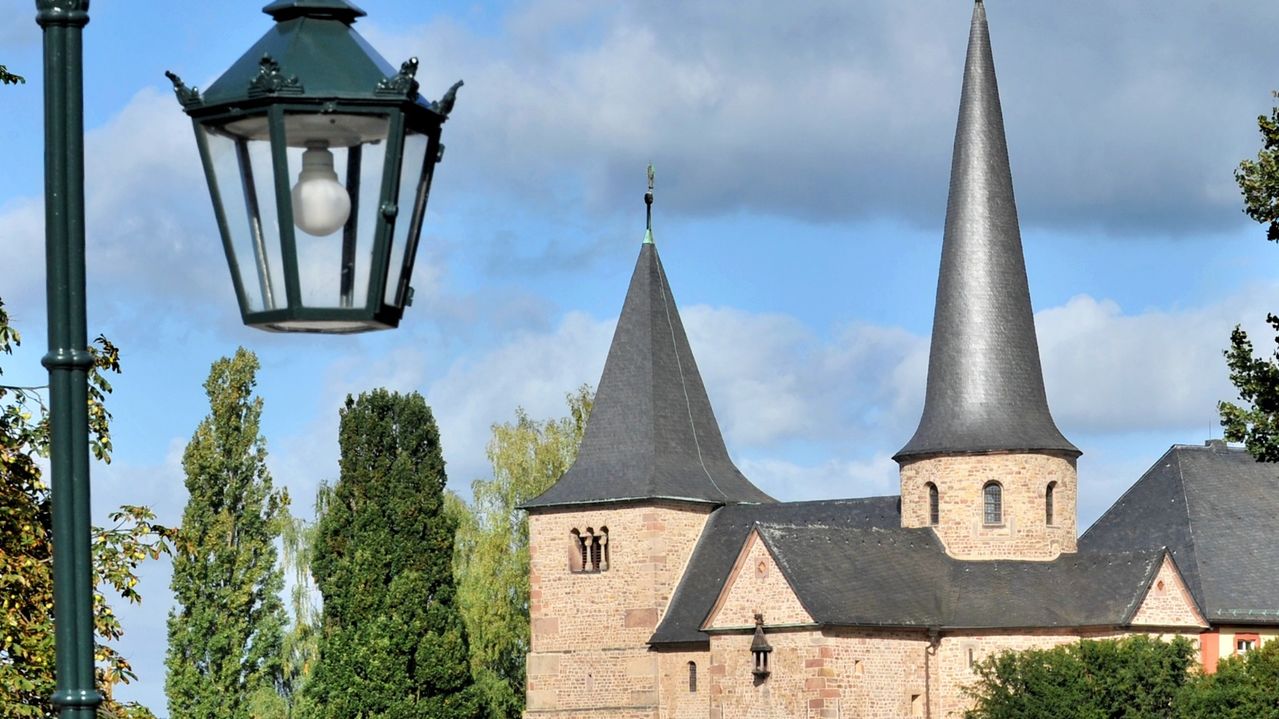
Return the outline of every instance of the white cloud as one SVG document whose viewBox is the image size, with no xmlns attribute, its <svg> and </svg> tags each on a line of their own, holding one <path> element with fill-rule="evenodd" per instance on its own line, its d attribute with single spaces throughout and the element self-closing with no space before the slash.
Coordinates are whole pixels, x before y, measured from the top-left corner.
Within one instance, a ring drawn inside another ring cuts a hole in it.
<svg viewBox="0 0 1279 719">
<path fill-rule="evenodd" d="M 438 421 L 453 488 L 465 492 L 471 480 L 488 473 L 484 452 L 492 424 L 513 419 L 515 407 L 521 406 L 534 418 L 563 416 L 566 411 L 565 394 L 584 383 L 597 384 L 615 322 L 599 321 L 579 313 L 569 313 L 555 329 L 545 333 L 524 332 L 514 335 L 503 345 L 479 355 L 459 359 L 441 377 L 430 383 L 425 395 Z"/>
<path fill-rule="evenodd" d="M 1205 306 L 1125 314 L 1115 302 L 1078 295 L 1060 307 L 1040 311 L 1037 315 L 1046 386 L 1054 416 L 1062 426 L 1089 433 L 1182 429 L 1195 432 L 1187 440 L 1197 439 L 1202 428 L 1215 422 L 1217 401 L 1234 397 L 1222 354 L 1234 324 L 1252 327 L 1261 323 L 1277 288 L 1262 286 Z"/>
<path fill-rule="evenodd" d="M 611 212 L 634 191 L 642 164 L 653 158 L 662 171 L 665 208 L 708 216 L 740 208 L 821 221 L 894 217 L 932 226 L 942 211 L 970 5 L 933 0 L 906 4 L 793 3 L 782 13 L 768 3 L 619 5 L 603 7 L 548 0 L 521 5 L 497 35 L 476 35 L 449 21 L 392 31 L 367 23 L 361 29 L 391 57 L 422 55 L 424 88 L 445 88 L 458 74 L 468 80 L 448 132 L 455 181 L 545 204 L 545 197 L 582 198 L 595 212 Z M 1187 0 L 1163 4 L 1157 17 L 1140 5 L 1089 1 L 1072 5 L 1005 4 L 989 10 L 1019 197 L 1027 225 L 1101 228 L 1127 234 L 1173 234 L 1234 227 L 1239 221 L 1230 169 L 1258 145 L 1253 118 L 1268 105 L 1266 67 L 1279 62 L 1279 52 L 1263 29 L 1279 21 L 1279 10 L 1269 3 L 1241 2 L 1224 9 Z"/>
<path fill-rule="evenodd" d="M 804 464 L 778 459 L 743 459 L 738 462 L 739 469 L 756 485 L 780 501 L 801 501 L 817 499 L 895 495 L 899 493 L 898 466 L 887 453 L 877 453 L 865 459 L 831 459 L 811 464 Z"/>
</svg>

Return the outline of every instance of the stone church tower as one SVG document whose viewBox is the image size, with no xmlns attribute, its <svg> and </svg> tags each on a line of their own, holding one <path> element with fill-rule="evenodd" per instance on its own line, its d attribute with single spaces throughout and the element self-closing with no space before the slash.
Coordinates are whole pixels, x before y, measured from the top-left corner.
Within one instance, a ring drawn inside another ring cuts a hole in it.
<svg viewBox="0 0 1279 719">
<path fill-rule="evenodd" d="M 955 142 L 923 416 L 914 437 L 893 457 L 900 463 L 902 527 L 932 527 L 952 558 L 1050 560 L 1064 552 L 1076 552 L 1076 458 L 1082 453 L 1058 431 L 1047 406 L 1027 281 L 997 85 L 984 6 L 979 0 L 974 7 Z"/>
<path fill-rule="evenodd" d="M 685 676 L 687 656 L 649 651 L 648 642 L 665 612 L 711 511 L 728 504 L 774 502 L 741 474 L 729 457 L 686 336 L 651 233 L 651 223 L 640 250 L 576 462 L 556 484 L 523 507 L 529 512 L 531 645 L 527 663 L 528 717 L 658 717 L 664 677 Z"/>
</svg>

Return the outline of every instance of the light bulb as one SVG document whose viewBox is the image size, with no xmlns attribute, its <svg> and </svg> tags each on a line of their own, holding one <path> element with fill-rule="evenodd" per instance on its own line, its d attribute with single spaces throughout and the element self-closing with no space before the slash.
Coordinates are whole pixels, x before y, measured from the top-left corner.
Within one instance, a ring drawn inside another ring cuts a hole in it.
<svg viewBox="0 0 1279 719">
<path fill-rule="evenodd" d="M 338 181 L 338 177 L 334 169 L 334 159 L 326 141 L 307 141 L 307 147 L 302 156 L 302 166 L 297 183 L 292 189 L 292 198 L 294 222 L 299 229 L 313 236 L 326 236 L 338 230 L 346 223 L 351 211 L 351 200 L 346 190 Z"/>
</svg>

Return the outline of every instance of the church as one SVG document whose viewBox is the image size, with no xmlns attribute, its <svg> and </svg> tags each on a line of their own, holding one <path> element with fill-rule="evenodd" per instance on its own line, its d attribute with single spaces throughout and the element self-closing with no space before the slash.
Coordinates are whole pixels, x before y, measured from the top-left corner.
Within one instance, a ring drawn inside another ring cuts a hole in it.
<svg viewBox="0 0 1279 719">
<path fill-rule="evenodd" d="M 577 460 L 551 488 L 529 502 L 531 640 L 527 661 L 528 719 L 664 719 L 960 717 L 969 704 L 964 688 L 975 680 L 974 665 L 993 653 L 1138 633 L 1192 638 L 1208 671 L 1220 657 L 1251 650 L 1279 632 L 1279 470 L 1221 442 L 1174 446 L 1080 537 L 1076 523 L 1078 449 L 1056 428 L 1045 394 L 985 11 L 981 0 L 974 7 L 955 141 L 923 412 L 917 430 L 893 457 L 901 467 L 899 496 L 780 503 L 753 485 L 735 466 L 724 443 L 652 236 L 650 223 L 628 288 Z"/>
</svg>

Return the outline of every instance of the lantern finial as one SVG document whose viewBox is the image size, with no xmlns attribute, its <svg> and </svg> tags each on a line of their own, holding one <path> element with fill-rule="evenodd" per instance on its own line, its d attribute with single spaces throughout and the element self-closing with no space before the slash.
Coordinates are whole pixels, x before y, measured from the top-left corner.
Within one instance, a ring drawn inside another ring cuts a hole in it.
<svg viewBox="0 0 1279 719">
<path fill-rule="evenodd" d="M 653 165 L 650 162 L 647 168 L 648 189 L 644 196 L 646 207 L 646 231 L 643 244 L 654 244 L 652 232 L 652 206 L 654 198 L 654 186 L 655 174 Z"/>
</svg>

